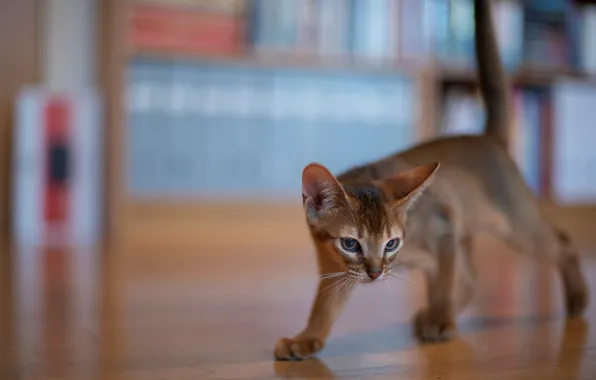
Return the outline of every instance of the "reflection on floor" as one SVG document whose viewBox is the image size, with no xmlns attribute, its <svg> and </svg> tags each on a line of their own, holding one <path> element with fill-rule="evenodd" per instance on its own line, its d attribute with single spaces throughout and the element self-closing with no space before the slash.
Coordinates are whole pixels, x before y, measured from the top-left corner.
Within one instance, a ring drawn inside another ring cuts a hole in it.
<svg viewBox="0 0 596 380">
<path fill-rule="evenodd" d="M 460 336 L 448 344 L 420 346 L 411 338 L 410 317 L 423 303 L 423 281 L 417 272 L 408 274 L 415 283 L 393 280 L 359 288 L 334 328 L 331 339 L 318 359 L 295 363 L 272 361 L 272 349 L 277 338 L 297 332 L 305 323 L 316 283 L 314 256 L 311 252 L 287 250 L 283 252 L 245 251 L 199 252 L 183 255 L 144 256 L 140 253 L 50 250 L 24 250 L 2 254 L 0 262 L 0 379 L 133 379 L 144 380 L 318 378 L 383 379 L 596 379 L 596 300 L 592 297 L 591 307 L 583 320 L 565 321 L 559 281 L 553 270 L 512 254 L 489 255 L 487 248 L 477 257 L 481 279 L 476 300 L 459 319 Z M 592 289 L 596 289 L 596 256 L 586 249 L 585 269 Z"/>
</svg>

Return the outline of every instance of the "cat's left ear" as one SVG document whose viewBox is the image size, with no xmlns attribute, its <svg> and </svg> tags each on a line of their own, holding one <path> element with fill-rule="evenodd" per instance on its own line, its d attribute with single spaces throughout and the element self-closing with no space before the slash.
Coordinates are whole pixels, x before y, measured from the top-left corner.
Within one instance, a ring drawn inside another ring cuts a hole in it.
<svg viewBox="0 0 596 380">
<path fill-rule="evenodd" d="M 342 186 L 326 167 L 317 163 L 311 163 L 304 168 L 302 178 L 302 192 L 303 206 L 308 219 L 312 223 L 317 224 L 334 215 L 346 203 L 346 194 Z"/>
<path fill-rule="evenodd" d="M 392 177 L 380 181 L 383 188 L 392 205 L 398 207 L 400 211 L 405 212 L 416 202 L 430 184 L 440 165 L 437 161 L 430 164 L 416 167 L 407 171 L 401 172 Z"/>
</svg>

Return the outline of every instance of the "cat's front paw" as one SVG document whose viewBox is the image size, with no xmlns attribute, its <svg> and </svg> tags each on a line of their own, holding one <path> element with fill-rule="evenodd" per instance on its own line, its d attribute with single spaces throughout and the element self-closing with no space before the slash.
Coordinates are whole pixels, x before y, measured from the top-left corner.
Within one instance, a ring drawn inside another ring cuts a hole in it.
<svg viewBox="0 0 596 380">
<path fill-rule="evenodd" d="M 316 338 L 302 337 L 304 338 L 294 338 L 296 339 L 284 338 L 280 339 L 275 346 L 275 356 L 277 360 L 303 360 L 308 358 L 323 349 L 324 345 L 322 341 Z"/>
<path fill-rule="evenodd" d="M 444 342 L 449 340 L 455 335 L 455 326 L 449 313 L 443 310 L 422 309 L 415 315 L 414 322 L 415 335 L 420 341 L 425 343 L 430 342 Z"/>
</svg>

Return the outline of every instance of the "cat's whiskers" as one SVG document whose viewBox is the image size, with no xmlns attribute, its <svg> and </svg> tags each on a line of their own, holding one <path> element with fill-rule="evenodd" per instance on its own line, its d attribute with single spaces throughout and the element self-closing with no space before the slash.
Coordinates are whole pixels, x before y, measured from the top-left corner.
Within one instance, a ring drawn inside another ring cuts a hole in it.
<svg viewBox="0 0 596 380">
<path fill-rule="evenodd" d="M 388 281 L 381 281 L 386 285 L 384 285 L 386 289 L 390 291 L 391 289 L 391 288 Z M 389 276 L 384 276 L 382 277 L 386 278 Z M 386 273 L 387 275 L 390 273 Z"/>
<path fill-rule="evenodd" d="M 335 272 L 331 273 L 327 273 L 320 275 L 321 280 L 322 279 L 326 279 L 343 276 L 344 274 L 345 276 L 346 272 Z"/>
<path fill-rule="evenodd" d="M 332 294 L 338 290 L 345 282 L 350 280 L 349 276 L 333 281 L 331 284 L 324 288 L 320 291 L 321 295 L 326 296 Z"/>
<path fill-rule="evenodd" d="M 387 268 L 388 271 L 401 267 L 407 267 L 409 263 L 410 264 L 413 263 L 422 262 L 422 260 L 418 259 L 410 259 L 412 260 L 400 261 L 392 265 Z"/>
<path fill-rule="evenodd" d="M 357 281 L 356 281 L 348 276 L 348 281 L 344 282 L 338 289 L 337 291 L 340 292 L 346 290 L 350 287 L 354 285 Z"/>
<path fill-rule="evenodd" d="M 392 277 L 411 283 L 417 285 L 416 281 L 413 280 L 409 278 L 398 274 L 390 271 L 388 271 L 387 274 L 391 277 Z"/>
<path fill-rule="evenodd" d="M 349 288 L 352 284 L 353 280 L 349 277 L 348 277 L 343 281 L 335 288 L 333 292 L 338 293 L 340 293 L 344 291 Z"/>
</svg>

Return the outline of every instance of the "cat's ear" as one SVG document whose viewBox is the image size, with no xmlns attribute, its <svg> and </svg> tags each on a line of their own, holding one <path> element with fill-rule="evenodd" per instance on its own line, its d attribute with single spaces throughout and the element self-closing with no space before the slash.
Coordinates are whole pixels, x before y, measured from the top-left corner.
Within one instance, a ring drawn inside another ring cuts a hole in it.
<svg viewBox="0 0 596 380">
<path fill-rule="evenodd" d="M 327 168 L 320 164 L 316 163 L 311 163 L 304 168 L 302 176 L 302 192 L 303 206 L 309 221 L 315 223 L 327 217 L 334 215 L 341 206 L 345 204 L 346 198 L 346 194 L 344 189 L 335 177 Z"/>
<path fill-rule="evenodd" d="M 397 174 L 392 177 L 382 180 L 382 186 L 392 205 L 399 208 L 400 211 L 407 211 L 420 197 L 431 182 L 440 165 L 437 161 L 435 163 L 419 166 L 414 168 Z"/>
</svg>

